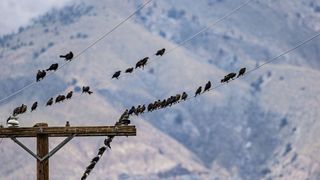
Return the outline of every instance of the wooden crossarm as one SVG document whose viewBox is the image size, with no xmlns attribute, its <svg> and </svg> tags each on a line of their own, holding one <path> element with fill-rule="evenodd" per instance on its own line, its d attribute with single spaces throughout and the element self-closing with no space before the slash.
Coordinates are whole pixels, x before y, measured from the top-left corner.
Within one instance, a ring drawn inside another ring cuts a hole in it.
<svg viewBox="0 0 320 180">
<path fill-rule="evenodd" d="M 136 127 L 134 126 L 82 126 L 60 127 L 40 127 L 34 126 L 36 127 L 29 127 L 7 128 L 0 128 L 0 138 L 5 138 L 18 137 L 16 138 L 25 137 L 37 137 L 37 135 L 48 135 L 48 137 L 68 137 L 71 135 L 76 134 L 77 137 L 86 136 L 108 136 L 112 135 L 117 136 L 136 136 Z"/>
</svg>

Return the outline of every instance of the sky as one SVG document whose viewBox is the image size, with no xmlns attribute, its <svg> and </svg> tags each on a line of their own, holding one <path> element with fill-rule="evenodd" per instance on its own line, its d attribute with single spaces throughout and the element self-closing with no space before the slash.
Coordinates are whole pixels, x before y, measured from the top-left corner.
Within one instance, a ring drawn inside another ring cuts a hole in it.
<svg viewBox="0 0 320 180">
<path fill-rule="evenodd" d="M 28 24 L 32 18 L 34 18 L 46 12 L 50 9 L 53 8 L 57 8 L 61 7 L 67 3 L 71 1 L 72 0 L 1 0 L 0 3 L 0 28 L 0 36 L 6 34 L 8 34 L 15 31 L 21 26 Z"/>
</svg>

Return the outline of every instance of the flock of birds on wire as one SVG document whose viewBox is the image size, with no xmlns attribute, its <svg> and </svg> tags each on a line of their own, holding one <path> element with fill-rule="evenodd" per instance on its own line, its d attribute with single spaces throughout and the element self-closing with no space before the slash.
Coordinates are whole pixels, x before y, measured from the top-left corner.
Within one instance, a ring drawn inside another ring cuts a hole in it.
<svg viewBox="0 0 320 180">
<path fill-rule="evenodd" d="M 128 125 L 131 123 L 129 119 L 130 116 L 135 115 L 137 116 L 146 112 L 151 112 L 160 109 L 166 108 L 183 101 L 187 100 L 188 96 L 187 92 L 181 92 L 183 93 L 174 95 L 162 100 L 157 100 L 147 105 L 143 104 L 144 105 L 133 106 L 129 109 L 126 109 L 114 126 L 124 125 Z M 104 145 L 99 150 L 97 155 L 91 160 L 90 165 L 86 169 L 81 179 L 83 180 L 87 178 L 87 177 L 100 159 L 103 154 L 107 148 L 111 148 L 111 142 L 115 136 L 108 136 L 104 141 Z M 73 95 L 73 91 L 69 91 L 66 95 L 58 95 L 55 99 L 52 97 L 47 101 L 46 106 L 50 106 L 54 104 L 54 103 L 58 103 L 71 99 Z M 56 71 L 59 67 L 58 63 L 54 63 L 48 68 L 44 70 L 38 70 L 36 77 L 37 82 L 44 79 L 48 71 Z M 245 74 L 247 68 L 240 68 L 238 75 L 233 72 L 228 74 L 221 79 L 221 83 L 226 83 Z M 21 106 L 17 107 L 13 110 L 12 116 L 7 119 L 7 123 L 12 119 L 17 119 L 17 115 L 27 112 L 27 105 L 23 104 Z M 135 68 L 133 67 L 128 68 L 123 72 L 128 73 L 132 73 L 134 69 L 141 68 L 143 69 L 146 64 L 147 64 L 149 57 L 145 57 L 136 63 Z M 195 97 L 210 90 L 212 86 L 211 81 L 208 81 L 203 88 L 200 86 L 195 90 L 194 97 Z M 67 54 L 58 56 L 62 58 L 66 61 L 71 61 L 74 55 L 71 51 Z M 88 86 L 82 86 L 82 93 L 88 93 L 89 95 L 93 93 Z M 165 47 L 156 52 L 155 56 L 162 56 L 165 52 Z M 38 106 L 38 102 L 37 101 L 32 104 L 30 112 L 32 112 L 36 110 Z M 121 71 L 117 71 L 113 74 L 112 78 L 118 79 L 121 74 Z M 67 122 L 68 127 L 69 123 Z"/>
<path fill-rule="evenodd" d="M 17 115 L 27 112 L 27 105 L 23 104 L 21 106 L 14 108 L 12 115 L 7 118 L 7 125 L 10 121 L 11 120 L 15 120 L 13 124 L 10 124 L 14 126 L 15 126 L 17 122 L 16 120 L 18 119 Z M 69 91 L 66 95 L 58 95 L 55 99 L 52 97 L 47 101 L 46 106 L 50 106 L 54 104 L 55 103 L 59 103 L 65 101 L 63 100 L 68 100 L 72 98 L 73 94 L 73 91 Z M 36 75 L 36 82 L 38 82 L 43 79 L 44 79 L 47 74 L 48 71 L 55 71 L 58 69 L 59 65 L 58 63 L 53 63 L 55 64 L 50 65 L 50 67 L 44 70 L 38 70 L 37 74 Z M 70 51 L 70 52 L 64 55 L 60 55 L 59 57 L 64 59 L 66 61 L 70 61 L 72 60 L 74 56 L 72 51 Z M 83 86 L 82 89 L 82 93 L 88 93 L 89 95 L 93 93 L 94 92 L 90 91 L 90 87 L 88 86 Z M 32 104 L 30 112 L 32 112 L 36 110 L 38 106 L 38 102 L 37 101 Z"/>
<path fill-rule="evenodd" d="M 136 63 L 135 68 L 134 67 L 130 67 L 125 70 L 124 72 L 127 73 L 131 73 L 135 70 L 134 69 L 140 68 L 144 69 L 144 67 L 147 63 L 149 59 L 149 57 L 146 57 L 140 60 Z M 157 56 L 163 56 L 163 55 L 165 52 L 165 48 L 163 48 L 159 50 L 154 54 Z M 118 70 L 120 71 L 117 71 L 113 74 L 112 79 L 114 78 L 117 79 L 120 77 L 122 71 Z"/>
<path fill-rule="evenodd" d="M 132 114 L 137 116 L 147 111 L 150 112 L 168 107 L 170 107 L 173 105 L 187 100 L 188 96 L 189 95 L 185 92 L 180 93 L 182 94 L 177 94 L 166 99 L 160 100 L 160 99 L 151 103 L 146 106 L 145 104 L 141 105 L 136 106 L 138 107 L 133 106 L 129 109 L 126 109 L 122 114 L 119 119 L 115 124 L 115 126 L 128 125 L 131 123 L 129 119 L 129 118 Z M 90 164 L 86 168 L 86 169 L 81 178 L 81 180 L 85 180 L 98 162 L 103 154 L 106 150 L 107 148 L 111 149 L 111 143 L 113 140 L 115 136 L 106 136 L 108 137 L 104 140 L 104 144 L 103 146 L 99 148 L 97 155 L 91 160 Z M 246 68 L 242 68 L 239 70 L 238 77 L 236 73 L 230 73 L 226 75 L 222 80 L 221 78 L 221 83 L 228 83 L 229 81 L 244 75 L 246 71 Z M 194 94 L 194 98 L 201 94 L 211 90 L 212 85 L 211 81 L 208 81 L 203 88 L 200 86 L 197 88 Z"/>
</svg>

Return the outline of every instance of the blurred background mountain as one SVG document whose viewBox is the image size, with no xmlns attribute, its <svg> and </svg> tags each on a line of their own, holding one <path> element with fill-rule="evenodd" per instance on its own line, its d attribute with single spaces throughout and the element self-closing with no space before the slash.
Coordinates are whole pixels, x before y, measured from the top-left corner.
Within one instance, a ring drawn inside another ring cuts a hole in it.
<svg viewBox="0 0 320 180">
<path fill-rule="evenodd" d="M 145 69 L 136 72 L 119 80 L 111 80 L 112 74 L 118 70 L 123 70 L 134 65 L 136 61 L 146 56 L 150 56 L 162 48 L 171 49 L 204 27 L 212 23 L 244 2 L 228 0 L 166 0 L 158 1 L 154 0 L 129 21 L 67 66 L 34 86 L 0 104 L 0 119 L 3 123 L 15 107 L 24 103 L 30 106 L 34 101 L 38 101 L 40 107 L 33 113 L 27 113 L 20 116 L 21 126 L 32 126 L 38 122 L 46 122 L 50 125 L 63 126 L 67 120 L 73 125 L 112 125 L 125 109 L 135 105 L 152 102 L 185 91 L 192 95 L 199 85 L 203 85 L 210 79 L 216 86 L 225 74 L 243 67 L 251 69 L 308 38 L 320 30 L 320 2 L 313 0 L 254 1 L 230 17 L 200 35 L 181 48 L 147 65 Z M 122 138 L 115 138 L 111 150 L 106 153 L 87 179 L 260 179 L 320 179 L 320 143 L 319 139 L 320 95 L 320 40 L 316 40 L 279 59 L 276 63 L 267 65 L 243 78 L 197 98 L 177 105 L 132 119 L 138 130 L 138 137 Z M 34 82 L 37 70 L 47 68 L 53 63 L 64 63 L 57 55 L 72 51 L 79 52 L 134 11 L 143 1 L 98 1 L 71 0 L 45 5 L 28 17 L 23 15 L 28 23 L 11 20 L 9 15 L 1 23 L 12 21 L 12 27 L 7 26 L 1 33 L 0 42 L 0 99 L 29 83 Z M 92 158 L 103 143 L 103 138 L 75 138 L 50 160 L 50 179 L 79 179 Z M 0 179 L 35 179 L 35 160 L 7 138 L 0 145 Z M 78 93 L 83 85 L 90 85 L 95 94 L 79 96 L 69 101 L 46 108 L 44 105 L 49 98 L 73 90 Z M 35 141 L 22 139 L 31 149 L 35 147 Z M 52 147 L 63 139 L 50 139 Z M 29 7 L 22 5 L 13 3 L 12 7 Z M 23 26 L 14 30 L 19 23 Z"/>
</svg>

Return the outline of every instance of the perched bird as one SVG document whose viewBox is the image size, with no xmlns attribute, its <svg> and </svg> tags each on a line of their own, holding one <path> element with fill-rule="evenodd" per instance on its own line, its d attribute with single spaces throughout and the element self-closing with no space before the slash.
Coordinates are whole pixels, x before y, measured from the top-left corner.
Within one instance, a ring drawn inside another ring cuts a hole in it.
<svg viewBox="0 0 320 180">
<path fill-rule="evenodd" d="M 227 82 L 227 84 L 230 79 L 230 77 L 229 76 L 225 76 L 222 80 L 221 78 L 221 83 L 223 83 Z"/>
<path fill-rule="evenodd" d="M 230 73 L 226 76 L 230 79 L 234 79 L 232 78 L 236 77 L 236 73 Z"/>
<path fill-rule="evenodd" d="M 165 48 L 162 49 L 157 51 L 158 52 L 154 55 L 159 56 L 159 55 L 162 56 L 165 52 Z"/>
<path fill-rule="evenodd" d="M 210 90 L 211 86 L 211 82 L 209 80 L 205 86 L 204 91 L 205 92 L 207 91 Z"/>
<path fill-rule="evenodd" d="M 92 163 L 93 162 L 97 163 L 99 160 L 100 158 L 101 157 L 97 156 L 93 158 L 91 162 Z"/>
<path fill-rule="evenodd" d="M 136 63 L 136 67 L 134 68 L 139 68 L 142 67 L 143 69 L 146 64 L 149 58 L 150 57 L 146 57 L 140 60 Z"/>
<path fill-rule="evenodd" d="M 183 92 L 181 96 L 181 100 L 186 100 L 188 96 L 186 92 Z"/>
<path fill-rule="evenodd" d="M 140 110 L 140 113 L 144 113 L 144 112 L 146 109 L 145 105 L 143 105 Z"/>
<path fill-rule="evenodd" d="M 51 97 L 46 104 L 46 106 L 51 106 L 53 103 L 53 98 Z"/>
<path fill-rule="evenodd" d="M 132 73 L 134 68 L 132 67 L 127 69 L 126 69 L 125 73 Z"/>
<path fill-rule="evenodd" d="M 132 115 L 136 110 L 137 109 L 133 106 L 132 106 L 128 113 L 130 115 Z"/>
<path fill-rule="evenodd" d="M 111 149 L 111 145 L 110 145 L 114 137 L 115 136 L 107 136 L 109 137 L 105 139 L 104 144 Z"/>
<path fill-rule="evenodd" d="M 27 110 L 27 106 L 23 104 L 19 107 L 16 107 L 13 112 L 13 116 L 17 116 L 16 115 L 25 113 Z"/>
<path fill-rule="evenodd" d="M 121 71 L 117 71 L 113 74 L 112 79 L 114 78 L 118 79 L 121 73 Z"/>
<path fill-rule="evenodd" d="M 195 97 L 198 95 L 200 95 L 202 90 L 202 89 L 201 85 L 196 91 L 195 93 Z"/>
<path fill-rule="evenodd" d="M 66 125 L 64 126 L 69 127 L 70 127 L 70 125 L 69 121 L 66 121 Z"/>
<path fill-rule="evenodd" d="M 239 71 L 237 78 L 244 75 L 246 71 L 246 68 L 241 68 Z"/>
<path fill-rule="evenodd" d="M 87 168 L 89 170 L 91 170 L 95 167 L 96 163 L 94 162 L 90 164 Z"/>
<path fill-rule="evenodd" d="M 180 94 L 176 94 L 175 99 L 176 102 L 180 100 L 181 96 Z"/>
<path fill-rule="evenodd" d="M 36 110 L 38 103 L 39 102 L 34 102 L 31 108 L 31 112 L 35 110 Z"/>
<path fill-rule="evenodd" d="M 137 115 L 140 113 L 141 105 L 137 105 L 139 106 L 135 109 L 134 114 Z"/>
<path fill-rule="evenodd" d="M 36 80 L 37 82 L 44 78 L 46 75 L 46 71 L 44 70 L 38 70 L 36 77 Z"/>
<path fill-rule="evenodd" d="M 124 120 L 129 118 L 129 116 L 128 112 L 129 112 L 127 108 L 124 113 L 120 116 L 119 121 Z"/>
<path fill-rule="evenodd" d="M 60 55 L 60 58 L 64 58 L 66 61 L 70 60 L 71 61 L 73 57 L 73 53 L 70 51 L 68 54 L 64 55 Z"/>
<path fill-rule="evenodd" d="M 90 91 L 90 87 L 88 86 L 83 86 L 82 91 L 82 93 L 88 93 L 89 95 L 93 93 L 94 92 Z"/>
<path fill-rule="evenodd" d="M 55 100 L 55 103 L 63 102 L 65 100 L 65 96 L 63 95 L 58 95 Z"/>
<path fill-rule="evenodd" d="M 54 63 L 56 64 L 52 64 L 48 69 L 45 70 L 48 71 L 52 71 L 50 70 L 56 71 L 58 68 L 58 63 Z"/>
<path fill-rule="evenodd" d="M 66 95 L 66 99 L 71 99 L 72 95 L 73 95 L 73 91 L 71 91 Z"/>
<path fill-rule="evenodd" d="M 101 156 L 104 152 L 106 149 L 106 148 L 107 147 L 103 146 L 99 149 L 98 154 L 99 155 Z"/>
</svg>

